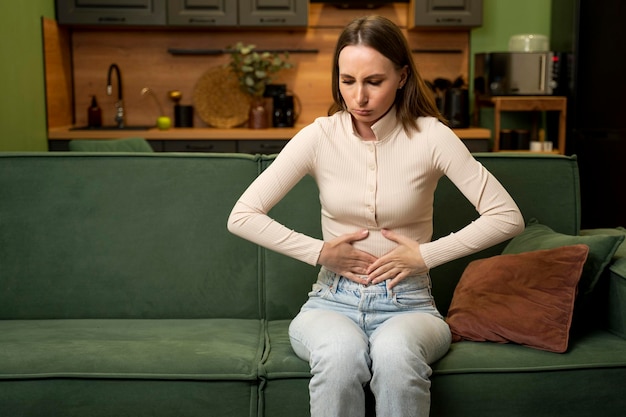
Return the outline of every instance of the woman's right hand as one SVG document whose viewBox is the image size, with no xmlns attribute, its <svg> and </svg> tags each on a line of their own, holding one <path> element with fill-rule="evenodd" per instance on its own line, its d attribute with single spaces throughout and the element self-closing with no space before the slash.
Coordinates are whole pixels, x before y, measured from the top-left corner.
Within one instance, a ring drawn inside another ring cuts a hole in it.
<svg viewBox="0 0 626 417">
<path fill-rule="evenodd" d="M 369 234 L 368 230 L 362 230 L 357 232 L 340 236 L 330 241 L 324 243 L 317 263 L 321 265 L 327 269 L 343 276 L 355 282 L 362 284 L 367 282 L 366 272 L 369 266 L 378 259 L 376 257 L 368 253 L 354 248 L 352 243 L 366 238 Z"/>
</svg>

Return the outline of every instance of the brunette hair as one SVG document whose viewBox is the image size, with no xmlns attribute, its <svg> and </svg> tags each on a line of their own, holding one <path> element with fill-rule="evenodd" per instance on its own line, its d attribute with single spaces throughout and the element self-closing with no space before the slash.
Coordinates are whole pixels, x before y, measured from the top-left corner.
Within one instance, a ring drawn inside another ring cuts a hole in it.
<svg viewBox="0 0 626 417">
<path fill-rule="evenodd" d="M 346 46 L 363 45 L 373 48 L 391 61 L 397 69 L 408 67 L 407 79 L 403 88 L 397 90 L 395 101 L 397 119 L 403 126 L 405 130 L 412 128 L 417 129 L 417 118 L 421 116 L 433 116 L 445 123 L 445 119 L 441 115 L 435 103 L 433 95 L 417 70 L 407 41 L 399 27 L 389 19 L 381 16 L 365 16 L 354 20 L 345 27 L 338 39 L 333 59 L 332 88 L 333 103 L 329 110 L 329 115 L 348 109 L 339 89 L 339 67 L 338 62 L 340 53 Z"/>
</svg>

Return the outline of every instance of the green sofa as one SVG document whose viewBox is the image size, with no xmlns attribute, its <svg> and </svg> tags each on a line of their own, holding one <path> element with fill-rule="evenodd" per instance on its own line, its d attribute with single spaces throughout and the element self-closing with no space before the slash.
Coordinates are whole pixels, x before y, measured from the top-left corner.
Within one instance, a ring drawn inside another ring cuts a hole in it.
<svg viewBox="0 0 626 417">
<path fill-rule="evenodd" d="M 316 278 L 317 269 L 263 249 L 228 233 L 226 219 L 236 200 L 251 181 L 273 160 L 271 156 L 230 154 L 49 153 L 0 154 L 0 416 L 146 416 L 291 417 L 308 415 L 309 368 L 292 352 L 286 330 Z M 626 325 L 626 259 L 615 259 L 603 274 L 599 305 L 610 307 L 594 309 L 592 324 L 572 335 L 567 353 L 552 353 L 513 344 L 465 341 L 453 344 L 449 353 L 432 367 L 432 416 L 622 416 L 626 407 Z M 562 234 L 578 235 L 580 214 L 577 162 L 570 157 L 496 154 L 475 155 L 509 189 L 527 219 L 535 218 Z M 277 219 L 302 232 L 319 236 L 319 204 L 314 182 L 307 177 L 272 212 Z M 435 236 L 458 229 L 476 216 L 475 211 L 444 177 L 436 192 Z M 446 313 L 459 279 L 469 261 L 500 254 L 506 243 L 432 270 L 433 291 L 441 312 Z"/>
</svg>

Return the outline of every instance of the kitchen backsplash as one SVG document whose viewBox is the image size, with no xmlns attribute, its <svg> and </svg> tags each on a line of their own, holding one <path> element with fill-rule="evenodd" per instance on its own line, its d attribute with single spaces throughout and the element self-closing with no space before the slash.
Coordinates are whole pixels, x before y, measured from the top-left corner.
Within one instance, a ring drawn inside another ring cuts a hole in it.
<svg viewBox="0 0 626 417">
<path fill-rule="evenodd" d="M 49 128 L 72 120 L 79 126 L 87 123 L 87 111 L 93 95 L 97 97 L 105 124 L 111 124 L 115 115 L 116 85 L 113 96 L 106 96 L 107 70 L 112 63 L 118 64 L 122 74 L 125 109 L 128 124 L 153 124 L 160 111 L 154 100 L 141 95 L 142 88 L 149 86 L 157 96 L 166 115 L 173 118 L 173 104 L 168 97 L 169 90 L 180 90 L 183 96 L 181 104 L 193 104 L 193 93 L 197 82 L 208 69 L 228 63 L 228 54 L 204 54 L 184 53 L 200 50 L 223 50 L 239 42 L 256 45 L 258 49 L 290 50 L 289 60 L 295 64 L 295 68 L 281 72 L 275 83 L 287 83 L 287 88 L 299 97 L 303 107 L 297 124 L 309 123 L 317 117 L 326 115 L 331 102 L 331 65 L 336 40 L 344 25 L 353 18 L 366 13 L 376 13 L 388 16 L 402 27 L 406 27 L 406 4 L 399 3 L 379 8 L 374 11 L 356 10 L 341 11 L 328 5 L 311 5 L 309 27 L 305 30 L 261 30 L 257 31 L 237 29 L 225 30 L 154 30 L 85 28 L 54 28 L 60 32 L 69 31 L 65 37 L 60 36 L 60 42 L 69 42 L 70 62 L 62 62 L 68 59 L 62 52 L 49 51 L 50 45 L 46 46 L 46 61 L 60 61 L 47 66 L 47 90 L 52 95 L 63 95 L 68 86 L 60 86 L 64 90 L 54 91 L 60 78 L 55 72 L 69 70 L 73 85 L 73 95 L 66 100 L 48 100 Z M 429 81 L 439 77 L 454 79 L 460 76 L 467 79 L 469 62 L 469 30 L 421 31 L 405 31 L 423 77 Z M 205 123 L 196 116 L 193 124 L 197 127 L 207 127 Z"/>
</svg>

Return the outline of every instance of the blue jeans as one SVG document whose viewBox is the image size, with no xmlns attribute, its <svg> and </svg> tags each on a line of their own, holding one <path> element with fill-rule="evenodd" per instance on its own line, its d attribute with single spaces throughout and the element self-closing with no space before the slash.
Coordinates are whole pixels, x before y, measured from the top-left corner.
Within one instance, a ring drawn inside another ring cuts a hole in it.
<svg viewBox="0 0 626 417">
<path fill-rule="evenodd" d="M 310 364 L 312 376 L 309 386 L 311 417 L 363 417 L 365 413 L 365 394 L 363 388 L 368 382 L 376 400 L 376 417 L 401 417 L 428 416 L 430 408 L 430 364 L 442 357 L 449 349 L 451 337 L 449 328 L 436 308 L 431 293 L 431 282 L 428 274 L 409 277 L 389 291 L 385 282 L 370 286 L 358 284 L 322 268 L 307 301 L 292 322 L 289 331 L 292 346 L 296 354 Z"/>
</svg>

